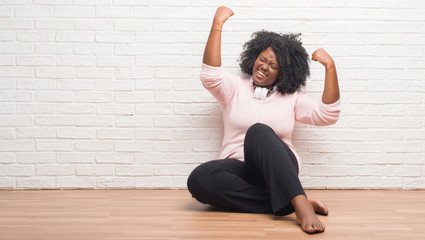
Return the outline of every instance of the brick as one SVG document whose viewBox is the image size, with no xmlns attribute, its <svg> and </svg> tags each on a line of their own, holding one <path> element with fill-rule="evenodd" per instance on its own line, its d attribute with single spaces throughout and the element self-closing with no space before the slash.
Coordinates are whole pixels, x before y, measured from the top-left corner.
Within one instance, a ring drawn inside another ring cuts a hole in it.
<svg viewBox="0 0 425 240">
<path fill-rule="evenodd" d="M 73 52 L 73 48 L 72 44 L 64 43 L 51 43 L 53 44 L 47 43 L 36 43 L 35 46 L 35 52 L 41 54 L 59 54 L 57 55 L 66 54 L 72 54 Z"/>
<path fill-rule="evenodd" d="M 153 148 L 151 142 L 139 141 L 119 141 L 115 142 L 114 143 L 114 151 L 121 152 L 151 152 Z"/>
<path fill-rule="evenodd" d="M 130 91 L 134 90 L 134 81 L 128 80 L 122 80 L 118 81 L 114 80 L 108 80 L 104 81 L 98 80 L 100 81 L 96 81 L 96 90 L 101 91 Z"/>
<path fill-rule="evenodd" d="M 36 19 L 35 22 L 35 29 L 46 30 L 58 30 L 62 31 L 67 30 L 73 30 L 74 28 L 74 24 L 72 20 L 58 19 L 53 20 L 47 19 Z"/>
<path fill-rule="evenodd" d="M 11 78 L 9 77 L 16 78 L 30 78 L 35 76 L 35 72 L 34 68 L 24 67 L 1 67 L 0 70 L 0 76 L 2 76 L 4 78 Z"/>
<path fill-rule="evenodd" d="M 97 153 L 96 156 L 96 162 L 98 163 L 102 163 L 121 164 L 131 164 L 135 161 L 133 159 L 133 154 L 121 153 Z"/>
<path fill-rule="evenodd" d="M 8 189 L 7 190 L 11 189 L 12 190 L 16 188 L 15 178 L 13 177 L 0 177 L 0 189 L 4 190 Z"/>
<path fill-rule="evenodd" d="M 97 57 L 96 61 L 96 65 L 100 67 L 133 67 L 135 61 L 133 57 L 121 57 L 115 56 L 113 57 Z"/>
<path fill-rule="evenodd" d="M 95 86 L 95 84 L 93 80 L 85 80 L 65 79 L 61 79 L 56 81 L 57 89 L 62 90 L 94 90 Z"/>
<path fill-rule="evenodd" d="M 86 18 L 95 17 L 95 8 L 93 7 L 70 6 L 65 6 L 67 7 L 55 7 L 55 17 L 60 18 Z"/>
<path fill-rule="evenodd" d="M 395 178 L 381 177 L 367 177 L 366 180 L 365 186 L 366 188 L 377 189 L 383 189 L 381 188 L 388 189 L 401 189 L 403 186 L 403 179 L 401 178 L 393 177 Z"/>
<path fill-rule="evenodd" d="M 417 177 L 421 176 L 421 169 L 416 166 L 400 165 L 402 166 L 394 166 L 388 165 L 390 166 L 386 166 L 384 170 L 384 176 L 397 177 L 395 176 L 402 177 Z"/>
<path fill-rule="evenodd" d="M 137 92 L 129 92 L 117 93 L 115 94 L 115 98 L 116 102 L 121 103 L 148 103 L 153 102 L 154 96 L 155 95 L 151 92 L 143 91 L 139 91 Z"/>
<path fill-rule="evenodd" d="M 150 44 L 130 44 L 132 45 L 124 44 L 116 44 L 115 47 L 115 54 L 118 55 L 151 55 L 153 52 L 153 46 Z"/>
<path fill-rule="evenodd" d="M 32 177 L 30 178 L 18 178 L 16 179 L 16 183 L 17 189 L 55 189 L 56 187 L 56 179 L 52 177 L 48 178 L 42 177 Z"/>
<path fill-rule="evenodd" d="M 168 175 L 177 176 L 181 175 L 184 176 L 188 176 L 197 165 L 191 164 L 173 164 L 169 165 L 156 165 L 154 168 L 154 174 L 157 175 Z"/>
<path fill-rule="evenodd" d="M 189 44 L 167 44 L 159 43 L 154 45 L 154 54 L 159 55 L 190 55 L 192 52 L 192 46 Z"/>
<path fill-rule="evenodd" d="M 115 20 L 114 23 L 114 30 L 119 31 L 149 31 L 152 29 L 152 25 L 150 20 L 144 20 L 139 19 L 137 20 Z"/>
<path fill-rule="evenodd" d="M 84 32 L 80 31 L 78 32 L 74 31 L 72 32 L 57 32 L 56 35 L 56 41 L 59 42 L 86 42 L 91 43 L 89 42 L 94 42 L 94 38 L 95 34 L 92 32 Z"/>
<path fill-rule="evenodd" d="M 329 177 L 327 181 L 327 189 L 358 189 L 363 188 L 366 184 L 366 178 L 362 177 Z"/>
<path fill-rule="evenodd" d="M 24 17 L 22 18 L 31 17 L 35 17 L 39 18 L 48 17 L 53 17 L 54 9 L 51 7 L 40 7 L 36 6 L 26 7 L 22 7 L 18 6 L 20 7 L 15 7 L 15 16 L 18 17 Z"/>
<path fill-rule="evenodd" d="M 33 152 L 30 152 L 26 153 L 17 153 L 16 156 L 16 160 L 18 163 L 25 164 L 55 164 L 56 162 L 56 154 L 54 153 L 45 153 Z"/>
<path fill-rule="evenodd" d="M 63 104 L 59 104 L 56 106 L 56 110 L 58 113 L 71 114 L 91 114 L 95 113 L 95 106 L 94 104 L 90 104 L 78 103 L 79 104 L 71 103 L 61 103 Z"/>
<path fill-rule="evenodd" d="M 87 128 L 58 128 L 57 131 L 57 138 L 60 139 L 91 139 L 96 138 L 96 133 L 95 129 Z"/>
<path fill-rule="evenodd" d="M 420 190 L 425 189 L 425 180 L 422 178 L 404 178 L 403 181 L 403 189 L 422 189 Z"/>
<path fill-rule="evenodd" d="M 35 100 L 41 102 L 74 102 L 75 100 L 75 93 L 72 91 L 38 91 L 35 96 Z"/>
<path fill-rule="evenodd" d="M 126 6 L 150 6 L 150 0 L 113 0 L 113 5 L 116 5 L 121 6 L 119 5 Z"/>
<path fill-rule="evenodd" d="M 100 116 L 94 115 L 92 116 L 78 116 L 75 118 L 75 122 L 77 126 L 113 126 L 113 118 L 108 116 Z"/>
<path fill-rule="evenodd" d="M 96 17 L 101 18 L 125 18 L 132 17 L 133 15 L 133 8 L 129 7 L 115 7 L 117 6 L 111 7 L 105 7 L 99 6 L 101 7 L 96 7 Z"/>
<path fill-rule="evenodd" d="M 76 163 L 94 163 L 95 161 L 95 153 L 91 153 L 71 152 L 61 152 L 57 153 L 57 162 L 62 164 L 69 163 L 67 164 Z"/>
<path fill-rule="evenodd" d="M 23 30 L 28 29 L 32 29 L 33 27 L 33 20 L 29 19 L 10 19 L 6 18 L 4 19 L 0 19 L 0 29 L 7 29 L 18 30 L 22 29 Z"/>
<path fill-rule="evenodd" d="M 95 59 L 94 57 L 84 56 L 58 56 L 57 59 L 57 65 L 60 66 L 67 66 L 86 67 L 94 67 L 95 65 Z"/>
<path fill-rule="evenodd" d="M 102 5 L 111 5 L 111 0 L 95 0 L 87 2 L 88 1 L 82 0 L 74 0 L 74 5 L 97 5 L 95 6 Z"/>
<path fill-rule="evenodd" d="M 160 43 L 173 43 L 172 33 L 168 32 L 137 32 L 136 35 L 136 42 L 145 43 L 155 44 Z M 207 40 L 207 37 L 205 37 L 204 42 L 206 38 Z M 186 35 L 187 37 L 187 33 L 185 33 Z"/>
<path fill-rule="evenodd" d="M 36 140 L 36 150 L 39 151 L 73 151 L 75 150 L 74 145 L 74 141 L 60 140 Z"/>
<path fill-rule="evenodd" d="M 55 57 L 51 56 L 17 56 L 16 63 L 17 65 L 30 66 L 52 66 L 56 65 L 56 61 Z"/>
<path fill-rule="evenodd" d="M 112 102 L 113 100 L 113 96 L 111 93 L 91 92 L 77 92 L 76 96 L 76 100 L 77 102 L 92 103 L 105 103 Z"/>
<path fill-rule="evenodd" d="M 141 67 L 140 69 L 139 67 L 136 69 L 120 69 L 116 70 L 116 77 L 120 79 L 138 79 L 149 78 L 153 78 L 154 74 L 154 72 L 150 69 Z"/>
<path fill-rule="evenodd" d="M 97 114 L 106 115 L 104 114 L 109 115 L 111 114 L 116 115 L 131 115 L 135 113 L 134 108 L 132 105 L 126 104 L 96 104 L 96 112 Z"/>
<path fill-rule="evenodd" d="M 144 130 L 138 130 L 134 131 L 135 139 L 142 140 L 172 140 L 173 138 L 173 132 L 169 130 L 155 130 L 157 129 L 151 130 L 148 129 Z"/>
<path fill-rule="evenodd" d="M 11 103 L 0 103 L 0 113 L 12 114 L 16 112 L 15 108 L 15 104 Z"/>
<path fill-rule="evenodd" d="M 56 188 L 65 189 L 94 189 L 96 186 L 96 178 L 94 177 L 62 177 L 57 179 Z"/>
<path fill-rule="evenodd" d="M 99 177 L 97 178 L 96 179 L 96 184 L 97 188 L 108 189 L 121 189 L 126 188 L 126 189 L 135 187 L 134 180 L 133 178 L 126 178 L 122 177 L 118 178 L 118 177 L 112 179 L 107 177 Z"/>
<path fill-rule="evenodd" d="M 32 127 L 18 128 L 17 130 L 17 134 L 18 138 L 26 138 L 43 139 L 47 139 L 56 138 L 56 129 L 52 128 L 48 128 L 42 127 L 36 126 L 38 127 Z"/>
<path fill-rule="evenodd" d="M 28 102 L 32 100 L 32 94 L 28 92 L 16 91 L 12 92 L 1 92 L 0 99 L 0 101 L 5 102 Z"/>
<path fill-rule="evenodd" d="M 138 154 L 140 153 L 135 153 L 134 156 L 135 163 L 140 164 L 163 164 L 175 162 L 173 160 L 173 153 L 146 153 Z"/>
<path fill-rule="evenodd" d="M 16 116 L 0 116 L 0 126 L 3 127 L 17 127 L 32 126 L 34 123 L 33 117 L 31 116 L 26 117 Z"/>
<path fill-rule="evenodd" d="M 117 116 L 115 119 L 115 126 L 120 127 L 152 127 L 153 125 L 153 117 L 147 116 Z"/>
<path fill-rule="evenodd" d="M 73 116 L 59 116 L 55 117 L 36 117 L 35 122 L 36 125 L 45 126 L 65 126 L 74 125 L 74 121 L 72 117 Z"/>
<path fill-rule="evenodd" d="M 105 31 L 111 31 L 113 28 L 113 21 L 111 20 L 96 19 L 94 20 L 89 19 L 86 19 L 82 20 L 76 20 L 75 23 L 75 29 L 78 30 L 86 30 Z"/>
<path fill-rule="evenodd" d="M 75 166 L 73 165 L 48 165 L 40 164 L 36 166 L 36 175 L 41 176 L 64 176 L 75 175 Z"/>
<path fill-rule="evenodd" d="M 73 78 L 75 77 L 75 73 L 74 69 L 70 68 L 62 67 L 54 67 L 50 68 L 37 68 L 36 75 L 39 78 L 49 78 L 60 79 Z"/>
<path fill-rule="evenodd" d="M 148 79 L 144 79 L 142 80 L 136 80 L 136 90 L 148 90 L 155 91 L 162 90 L 164 91 L 173 90 L 173 80 L 163 79 L 158 79 L 152 80 Z"/>
<path fill-rule="evenodd" d="M 156 115 L 169 115 L 173 113 L 173 105 L 171 104 L 164 104 L 157 103 L 153 104 L 139 104 L 135 105 L 135 113 L 143 115 L 149 114 Z"/>
<path fill-rule="evenodd" d="M 30 165 L 31 166 L 18 164 L 17 165 L 13 164 L 15 165 L 6 165 L 1 167 L 0 170 L 0 176 L 13 176 L 18 177 L 29 176 L 33 176 L 34 174 L 34 167 Z"/>
<path fill-rule="evenodd" d="M 113 149 L 113 145 L 112 141 L 100 140 L 90 140 L 84 141 L 80 140 L 76 142 L 76 149 L 77 151 L 86 152 L 95 152 L 110 151 Z"/>
<path fill-rule="evenodd" d="M 301 182 L 305 190 L 306 189 L 324 189 L 323 185 L 324 186 L 326 186 L 327 180 L 326 182 L 326 178 L 322 177 L 310 177 L 304 176 L 306 177 L 300 177 Z"/>
<path fill-rule="evenodd" d="M 153 174 L 153 169 L 154 169 L 152 165 L 134 165 L 130 166 L 118 166 L 115 168 L 115 172 L 116 176 L 152 176 Z"/>
<path fill-rule="evenodd" d="M 105 68 L 79 68 L 76 70 L 76 74 L 77 78 L 92 79 L 109 79 L 114 78 L 114 71 L 113 69 Z"/>
<path fill-rule="evenodd" d="M 114 50 L 114 46 L 111 44 L 75 44 L 74 47 L 74 53 L 78 55 L 112 55 Z"/>
<path fill-rule="evenodd" d="M 134 130 L 130 129 L 97 129 L 96 131 L 96 135 L 98 139 L 133 139 L 134 135 Z"/>
<path fill-rule="evenodd" d="M 135 180 L 135 187 L 138 188 L 144 189 L 149 188 L 165 188 L 165 186 L 173 186 L 173 177 L 169 176 L 153 176 L 149 177 L 136 177 Z"/>
<path fill-rule="evenodd" d="M 174 65 L 174 58 L 170 56 L 139 56 L 141 57 L 136 57 L 136 66 L 151 67 L 173 67 Z"/>
<path fill-rule="evenodd" d="M 15 156 L 14 154 L 2 153 L 0 153 L 0 164 L 7 164 L 16 163 Z M 0 185 L 1 187 L 1 183 Z"/>
<path fill-rule="evenodd" d="M 9 128 L 7 129 L 0 129 L 0 139 L 15 139 L 16 137 L 16 131 L 14 131 L 14 129 Z"/>
<path fill-rule="evenodd" d="M 109 165 L 97 164 L 80 164 L 76 166 L 76 170 L 77 176 L 110 176 L 114 175 L 114 166 Z"/>
<path fill-rule="evenodd" d="M 34 3 L 38 5 L 72 5 L 72 0 L 35 0 Z"/>
<path fill-rule="evenodd" d="M 115 32 L 97 32 L 95 37 L 95 41 L 97 42 L 104 43 L 126 43 L 126 44 L 134 42 L 134 35 L 133 33 Z"/>
</svg>

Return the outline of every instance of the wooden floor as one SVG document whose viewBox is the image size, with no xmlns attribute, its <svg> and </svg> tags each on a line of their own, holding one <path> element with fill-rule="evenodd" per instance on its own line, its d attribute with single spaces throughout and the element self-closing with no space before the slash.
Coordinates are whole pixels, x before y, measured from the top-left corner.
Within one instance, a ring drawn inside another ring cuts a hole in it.
<svg viewBox="0 0 425 240">
<path fill-rule="evenodd" d="M 331 211 L 329 216 L 319 216 L 327 227 L 325 232 L 317 235 L 309 235 L 302 232 L 296 223 L 294 214 L 283 217 L 276 217 L 270 214 L 254 214 L 220 211 L 195 201 L 186 190 L 48 190 L 42 191 L 0 191 L 0 240 L 17 239 L 79 239 L 229 239 L 361 239 L 381 239 L 385 240 L 400 239 L 425 239 L 425 191 L 355 190 L 311 190 L 306 192 L 310 197 L 322 199 Z"/>
</svg>

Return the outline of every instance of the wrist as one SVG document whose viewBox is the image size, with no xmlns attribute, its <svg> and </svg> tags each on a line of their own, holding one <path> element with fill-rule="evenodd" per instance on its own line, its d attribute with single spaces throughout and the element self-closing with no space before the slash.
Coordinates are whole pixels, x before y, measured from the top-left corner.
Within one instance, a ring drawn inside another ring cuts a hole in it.
<svg viewBox="0 0 425 240">
<path fill-rule="evenodd" d="M 211 27 L 211 29 L 217 29 L 221 31 L 223 26 L 223 23 L 215 22 L 214 22 Z"/>
<path fill-rule="evenodd" d="M 331 62 L 325 64 L 326 71 L 327 70 L 335 69 L 335 64 L 332 60 Z"/>
</svg>

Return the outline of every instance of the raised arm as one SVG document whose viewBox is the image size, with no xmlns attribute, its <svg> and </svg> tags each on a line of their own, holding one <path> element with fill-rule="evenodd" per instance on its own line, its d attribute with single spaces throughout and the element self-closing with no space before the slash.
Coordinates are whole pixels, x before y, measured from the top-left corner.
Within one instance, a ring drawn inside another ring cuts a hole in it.
<svg viewBox="0 0 425 240">
<path fill-rule="evenodd" d="M 324 90 L 322 96 L 322 102 L 326 104 L 331 104 L 339 100 L 340 96 L 338 82 L 337 74 L 335 64 L 332 58 L 324 49 L 321 48 L 317 50 L 312 54 L 312 60 L 317 61 L 322 64 L 325 68 L 325 83 Z"/>
<path fill-rule="evenodd" d="M 224 6 L 222 6 L 217 8 L 213 21 L 209 36 L 207 42 L 204 52 L 203 59 L 203 63 L 215 67 L 221 67 L 221 31 L 224 24 L 227 20 L 229 18 L 234 14 L 232 10 Z"/>
</svg>

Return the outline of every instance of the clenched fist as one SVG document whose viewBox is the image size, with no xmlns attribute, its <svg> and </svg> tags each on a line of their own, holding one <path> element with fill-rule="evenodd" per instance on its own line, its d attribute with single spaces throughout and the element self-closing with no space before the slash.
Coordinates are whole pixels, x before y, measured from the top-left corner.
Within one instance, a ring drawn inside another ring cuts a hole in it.
<svg viewBox="0 0 425 240">
<path fill-rule="evenodd" d="M 215 25 L 222 26 L 232 15 L 233 17 L 234 12 L 232 10 L 225 6 L 221 6 L 217 8 L 213 21 L 213 24 Z"/>
<path fill-rule="evenodd" d="M 315 61 L 317 61 L 323 65 L 323 66 L 328 67 L 333 66 L 334 64 L 334 62 L 332 58 L 324 49 L 320 48 L 319 49 L 314 52 L 313 52 L 312 56 L 312 60 Z"/>
</svg>

